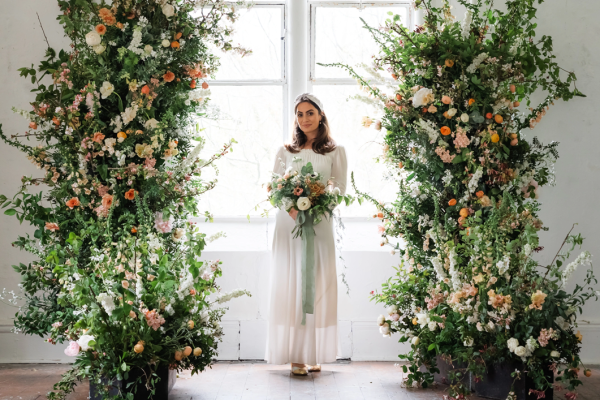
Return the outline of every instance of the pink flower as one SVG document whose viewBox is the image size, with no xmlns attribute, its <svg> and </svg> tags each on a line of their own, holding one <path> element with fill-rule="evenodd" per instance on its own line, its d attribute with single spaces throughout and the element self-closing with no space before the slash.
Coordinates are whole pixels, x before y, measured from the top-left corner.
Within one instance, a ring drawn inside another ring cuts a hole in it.
<svg viewBox="0 0 600 400">
<path fill-rule="evenodd" d="M 168 221 L 163 220 L 163 213 L 158 211 L 155 215 L 155 228 L 160 232 L 164 233 L 168 233 L 172 231 L 172 226 L 173 220 L 171 216 Z"/>
<path fill-rule="evenodd" d="M 72 357 L 77 356 L 80 350 L 80 348 L 79 344 L 75 341 L 70 341 L 69 345 L 64 351 L 64 353 L 68 356 Z"/>
<path fill-rule="evenodd" d="M 377 230 L 378 228 L 378 233 L 381 234 L 383 234 L 385 231 L 385 227 L 381 225 L 378 225 Z"/>
<path fill-rule="evenodd" d="M 145 163 L 145 165 L 144 165 L 146 169 L 151 170 L 153 169 L 156 163 L 156 159 L 152 158 L 146 158 Z"/>
<path fill-rule="evenodd" d="M 299 187 L 296 187 L 293 192 L 294 195 L 299 196 L 303 193 L 303 189 Z"/>
<path fill-rule="evenodd" d="M 399 314 L 395 313 L 396 314 L 393 314 L 390 316 L 393 321 L 398 321 L 400 317 Z"/>
<path fill-rule="evenodd" d="M 565 394 L 565 398 L 568 400 L 573 400 L 577 399 L 578 395 L 578 393 L 574 392 L 568 392 L 566 393 Z"/>
<path fill-rule="evenodd" d="M 57 328 L 63 325 L 62 322 L 59 321 L 52 324 L 53 329 L 54 328 Z"/>
<path fill-rule="evenodd" d="M 165 319 L 156 312 L 156 310 L 151 310 L 153 311 L 149 311 L 145 312 L 145 316 L 148 327 L 149 326 L 156 331 L 161 325 L 165 323 Z"/>
<path fill-rule="evenodd" d="M 108 193 L 109 189 L 109 187 L 105 185 L 100 185 L 97 190 L 98 190 L 98 192 L 99 196 L 103 197 L 104 195 Z"/>
<path fill-rule="evenodd" d="M 130 288 L 129 287 L 129 281 L 125 280 L 123 280 L 122 283 L 122 287 L 126 289 Z"/>
</svg>

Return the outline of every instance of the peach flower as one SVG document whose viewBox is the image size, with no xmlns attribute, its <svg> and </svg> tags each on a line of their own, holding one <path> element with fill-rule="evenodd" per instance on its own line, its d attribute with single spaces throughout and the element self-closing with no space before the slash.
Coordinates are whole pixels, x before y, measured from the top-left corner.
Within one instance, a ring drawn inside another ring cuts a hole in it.
<svg viewBox="0 0 600 400">
<path fill-rule="evenodd" d="M 446 96 L 442 96 L 442 103 L 446 104 L 447 105 L 451 104 L 452 103 L 452 99 L 448 96 L 444 95 Z"/>
<path fill-rule="evenodd" d="M 106 33 L 107 29 L 105 25 L 101 24 L 100 24 L 96 26 L 95 29 L 98 34 L 103 35 Z"/>
<path fill-rule="evenodd" d="M 59 226 L 57 223 L 51 222 L 46 222 L 45 225 L 45 229 L 52 231 L 57 231 L 59 230 Z"/>
<path fill-rule="evenodd" d="M 105 136 L 105 135 L 100 132 L 95 132 L 92 140 L 95 142 L 100 143 L 104 140 Z"/>
<path fill-rule="evenodd" d="M 102 198 L 102 207 L 106 210 L 107 210 L 112 206 L 113 202 L 113 196 L 109 194 L 105 194 Z"/>
<path fill-rule="evenodd" d="M 125 199 L 129 200 L 133 200 L 135 197 L 135 193 L 136 193 L 134 189 L 131 189 L 127 191 L 124 196 L 125 196 Z"/>
<path fill-rule="evenodd" d="M 532 294 L 531 298 L 532 304 L 529 305 L 529 308 L 532 309 L 542 310 L 542 305 L 545 301 L 546 296 L 548 295 L 539 290 L 536 291 L 536 292 Z"/>
<path fill-rule="evenodd" d="M 74 197 L 72 198 L 66 202 L 66 205 L 71 209 L 73 209 L 75 207 L 80 205 L 81 204 L 78 198 L 79 197 Z"/>
<path fill-rule="evenodd" d="M 126 289 L 129 288 L 129 281 L 126 280 L 122 280 L 122 287 Z"/>
</svg>

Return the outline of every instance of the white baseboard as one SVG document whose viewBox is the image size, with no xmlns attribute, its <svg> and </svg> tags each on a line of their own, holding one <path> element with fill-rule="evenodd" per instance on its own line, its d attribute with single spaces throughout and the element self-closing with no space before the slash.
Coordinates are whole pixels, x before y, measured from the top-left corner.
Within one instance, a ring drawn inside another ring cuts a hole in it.
<svg viewBox="0 0 600 400">
<path fill-rule="evenodd" d="M 381 336 L 375 321 L 339 321 L 339 342 L 338 353 L 340 358 L 349 358 L 355 361 L 399 361 L 398 354 L 407 352 L 410 345 L 398 343 L 399 336 L 395 335 L 389 338 Z M 219 345 L 218 360 L 264 360 L 267 326 L 266 320 L 226 320 L 221 322 L 224 332 L 223 340 Z M 0 363 L 69 363 L 74 360 L 64 354 L 65 345 L 50 345 L 41 338 L 11 333 L 12 325 L 6 324 L 0 324 Z M 577 329 L 583 336 L 583 343 L 580 355 L 584 364 L 600 364 L 600 323 L 581 324 Z"/>
</svg>

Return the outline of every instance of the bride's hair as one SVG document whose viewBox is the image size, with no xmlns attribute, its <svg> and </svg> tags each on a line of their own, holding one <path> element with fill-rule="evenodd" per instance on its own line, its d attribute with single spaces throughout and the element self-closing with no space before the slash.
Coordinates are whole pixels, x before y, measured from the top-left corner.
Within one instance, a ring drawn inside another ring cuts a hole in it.
<svg viewBox="0 0 600 400">
<path fill-rule="evenodd" d="M 312 145 L 312 150 L 316 153 L 324 155 L 336 149 L 336 143 L 331 137 L 327 118 L 318 105 L 305 95 L 302 95 L 297 99 L 294 111 L 294 115 L 296 115 L 298 105 L 303 102 L 307 102 L 314 106 L 322 118 L 319 126 L 317 135 Z M 284 146 L 290 153 L 298 153 L 307 142 L 307 137 L 300 127 L 297 119 L 295 116 L 294 126 L 292 134 L 291 143 Z"/>
</svg>

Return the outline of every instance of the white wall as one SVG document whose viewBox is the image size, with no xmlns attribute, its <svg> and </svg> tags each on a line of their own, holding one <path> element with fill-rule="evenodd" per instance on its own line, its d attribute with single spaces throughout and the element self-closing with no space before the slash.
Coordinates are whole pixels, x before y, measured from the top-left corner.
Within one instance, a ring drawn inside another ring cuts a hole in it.
<svg viewBox="0 0 600 400">
<path fill-rule="evenodd" d="M 555 105 L 533 133 L 545 142 L 556 140 L 561 142 L 561 157 L 556 164 L 557 186 L 540 191 L 543 204 L 542 218 L 551 231 L 542 234 L 543 260 L 548 262 L 574 221 L 579 223 L 577 229 L 586 237 L 585 248 L 598 256 L 600 252 L 600 213 L 596 205 L 600 192 L 600 140 L 594 120 L 600 107 L 600 85 L 594 75 L 600 64 L 600 46 L 597 41 L 600 31 L 595 19 L 600 13 L 600 3 L 595 0 L 566 0 L 561 2 L 546 2 L 540 6 L 537 34 L 552 34 L 558 60 L 566 69 L 575 70 L 579 79 L 578 86 L 589 97 Z M 229 236 L 210 245 L 205 253 L 206 259 L 223 259 L 224 276 L 221 283 L 225 291 L 243 286 L 252 291 L 254 297 L 233 300 L 224 322 L 227 334 L 221 348 L 221 359 L 260 359 L 264 349 L 265 318 L 267 313 L 270 228 L 268 220 L 248 222 L 224 220 L 212 225 L 206 225 L 206 232 L 225 230 Z M 339 305 L 341 356 L 359 360 L 396 360 L 400 349 L 396 339 L 383 339 L 378 332 L 374 319 L 382 312 L 380 307 L 368 301 L 368 292 L 376 288 L 393 273 L 392 266 L 397 260 L 379 247 L 374 221 L 351 220 L 347 222 L 348 236 L 344 254 L 348 268 L 347 274 L 351 292 L 347 296 L 340 283 Z M 11 105 L 26 109 L 33 98 L 28 81 L 18 77 L 17 69 L 39 61 L 46 47 L 36 16 L 38 11 L 50 44 L 57 48 L 68 43 L 62 36 L 62 28 L 55 20 L 58 10 L 56 3 L 46 0 L 22 0 L 2 9 L 0 21 L 0 120 L 6 133 L 22 133 L 26 127 L 25 121 L 10 111 Z M 23 337 L 10 333 L 11 318 L 15 310 L 0 304 L 0 362 L 46 362 L 67 361 L 61 348 L 45 344 L 41 338 Z M 29 256 L 14 249 L 10 244 L 18 235 L 30 231 L 14 219 L 0 214 L 0 287 L 16 289 L 19 279 L 10 265 L 30 260 Z M 0 143 L 0 194 L 16 193 L 22 175 L 39 174 L 20 152 Z M 600 364 L 600 308 L 597 303 L 585 307 L 582 319 L 591 322 L 580 327 L 584 337 L 582 356 L 584 362 Z M 573 282 L 582 281 L 583 271 L 578 271 Z M 463 17 L 457 6 L 457 17 Z"/>
</svg>

